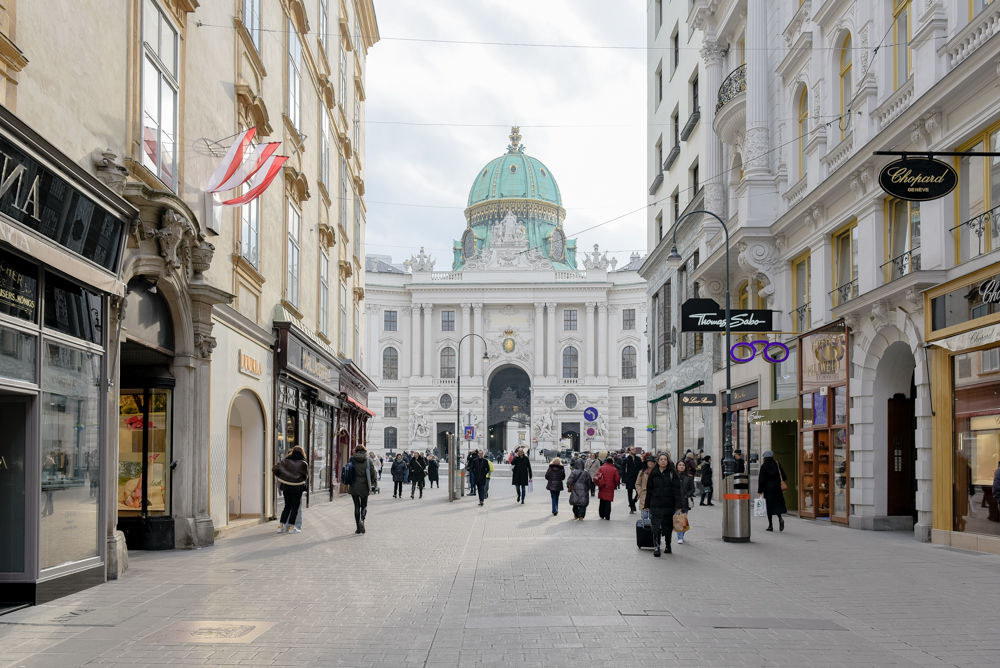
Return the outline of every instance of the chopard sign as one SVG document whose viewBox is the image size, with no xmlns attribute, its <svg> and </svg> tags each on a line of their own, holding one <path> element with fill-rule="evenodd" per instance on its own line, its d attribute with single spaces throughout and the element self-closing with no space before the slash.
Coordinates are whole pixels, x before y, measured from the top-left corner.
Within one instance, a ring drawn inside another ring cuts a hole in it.
<svg viewBox="0 0 1000 668">
<path fill-rule="evenodd" d="M 979 288 L 979 294 L 981 295 L 983 303 L 989 304 L 994 303 L 1000 303 L 1000 283 L 995 278 L 982 283 Z"/>
<path fill-rule="evenodd" d="M 926 201 L 942 198 L 956 187 L 958 180 L 956 171 L 946 163 L 932 159 L 907 157 L 889 164 L 879 173 L 879 183 L 883 190 L 896 198 L 912 201 Z"/>
</svg>

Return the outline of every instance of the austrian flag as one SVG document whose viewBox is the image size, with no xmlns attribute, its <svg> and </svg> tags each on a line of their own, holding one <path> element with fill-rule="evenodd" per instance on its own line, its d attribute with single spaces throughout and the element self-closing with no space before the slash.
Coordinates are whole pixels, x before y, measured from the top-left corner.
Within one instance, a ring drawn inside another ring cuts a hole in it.
<svg viewBox="0 0 1000 668">
<path fill-rule="evenodd" d="M 224 158 L 211 177 L 206 189 L 207 193 L 225 192 L 239 187 L 249 182 L 248 190 L 241 196 L 221 202 L 224 206 L 240 206 L 254 200 L 266 190 L 277 175 L 288 157 L 274 155 L 281 143 L 275 142 L 256 145 L 248 156 L 246 153 L 256 132 L 256 127 L 252 127 L 238 136 Z"/>
</svg>

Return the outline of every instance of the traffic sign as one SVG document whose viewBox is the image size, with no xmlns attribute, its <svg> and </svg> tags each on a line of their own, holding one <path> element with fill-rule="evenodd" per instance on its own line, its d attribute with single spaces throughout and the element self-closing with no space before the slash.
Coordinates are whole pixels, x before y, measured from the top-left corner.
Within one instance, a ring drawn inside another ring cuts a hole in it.
<svg viewBox="0 0 1000 668">
<path fill-rule="evenodd" d="M 584 418 L 588 421 L 593 422 L 597 420 L 598 414 L 598 410 L 594 407 L 589 407 L 584 410 Z"/>
<path fill-rule="evenodd" d="M 464 440 L 473 440 L 475 437 L 475 426 L 464 426 Z"/>
<path fill-rule="evenodd" d="M 596 432 L 594 428 L 589 426 L 586 430 L 586 435 L 589 437 L 594 437 Z"/>
</svg>

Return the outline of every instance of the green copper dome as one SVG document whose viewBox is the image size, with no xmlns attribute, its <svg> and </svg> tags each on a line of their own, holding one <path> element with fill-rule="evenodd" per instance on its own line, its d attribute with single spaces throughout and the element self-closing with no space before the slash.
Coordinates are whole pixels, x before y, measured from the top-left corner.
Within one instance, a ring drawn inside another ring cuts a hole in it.
<svg viewBox="0 0 1000 668">
<path fill-rule="evenodd" d="M 492 200 L 517 198 L 522 199 L 538 200 L 561 206 L 562 202 L 558 185 L 551 172 L 542 162 L 524 153 L 524 147 L 520 143 L 521 136 L 515 127 L 510 135 L 511 143 L 506 154 L 493 160 L 479 172 L 470 190 L 468 206 Z"/>
</svg>

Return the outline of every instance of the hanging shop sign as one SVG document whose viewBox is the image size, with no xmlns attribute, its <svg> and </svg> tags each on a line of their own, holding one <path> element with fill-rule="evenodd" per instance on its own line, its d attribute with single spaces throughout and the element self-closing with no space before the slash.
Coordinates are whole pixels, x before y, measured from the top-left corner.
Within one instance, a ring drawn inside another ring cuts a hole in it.
<svg viewBox="0 0 1000 668">
<path fill-rule="evenodd" d="M 987 304 L 1000 303 L 1000 282 L 995 279 L 991 279 L 982 283 L 979 288 L 979 293 L 983 302 Z"/>
<path fill-rule="evenodd" d="M 778 364 L 787 360 L 790 354 L 789 348 L 783 343 L 763 340 L 745 342 L 739 342 L 733 345 L 730 350 L 730 358 L 737 363 L 746 363 L 752 361 L 760 351 L 765 360 L 773 364 Z"/>
<path fill-rule="evenodd" d="M 958 182 L 958 177 L 954 168 L 939 160 L 924 158 L 907 157 L 890 163 L 883 168 L 879 175 L 879 184 L 885 192 L 899 199 L 913 201 L 927 201 L 942 198 L 954 190 Z"/>
<path fill-rule="evenodd" d="M 682 304 L 681 332 L 724 332 L 726 328 L 725 310 L 720 308 L 714 300 L 708 299 L 690 299 Z M 765 332 L 774 331 L 772 311 L 763 309 L 730 309 L 730 331 L 738 333 Z"/>
<path fill-rule="evenodd" d="M 756 399 L 758 399 L 759 394 L 758 383 L 755 382 L 750 384 L 739 387 L 732 390 L 732 395 L 731 402 L 735 404 Z"/>
<path fill-rule="evenodd" d="M 717 404 L 716 396 L 713 394 L 680 394 L 682 406 L 716 406 Z"/>
</svg>

